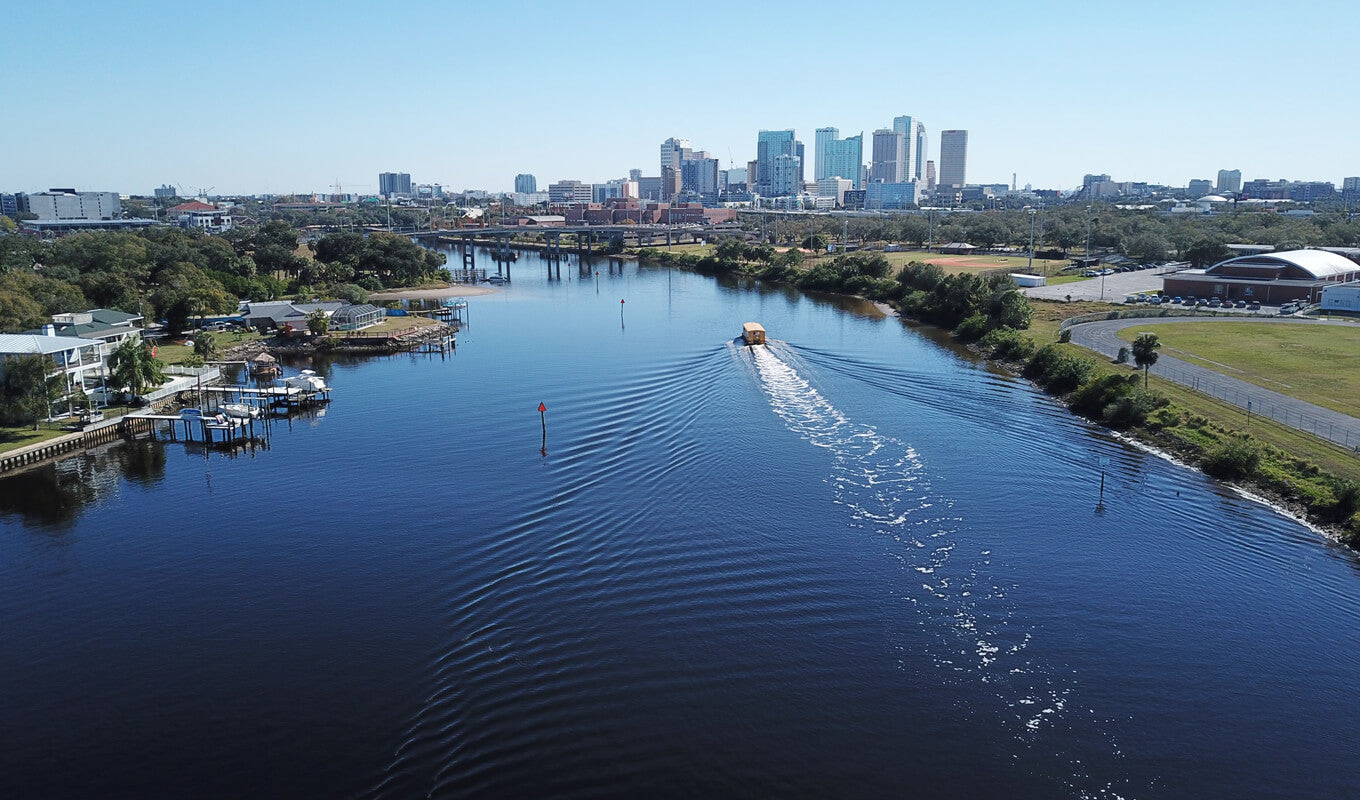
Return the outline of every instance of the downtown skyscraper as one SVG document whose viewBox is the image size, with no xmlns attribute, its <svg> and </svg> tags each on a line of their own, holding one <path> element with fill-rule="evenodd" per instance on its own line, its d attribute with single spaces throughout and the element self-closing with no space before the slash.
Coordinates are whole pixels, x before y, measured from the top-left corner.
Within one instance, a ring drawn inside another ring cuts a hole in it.
<svg viewBox="0 0 1360 800">
<path fill-rule="evenodd" d="M 899 180 L 904 181 L 923 180 L 927 148 L 927 137 L 924 124 L 920 120 L 909 115 L 894 117 L 892 129 L 902 136 L 904 144 L 903 171 Z"/>
<path fill-rule="evenodd" d="M 802 144 L 796 140 L 794 129 L 781 130 L 762 130 L 758 132 L 756 167 L 757 173 L 754 177 L 755 191 L 763 196 L 784 196 L 799 193 L 803 179 Z M 786 157 L 787 161 L 777 161 Z M 779 168 L 776 173 L 777 162 Z"/>
<path fill-rule="evenodd" d="M 968 130 L 946 130 L 941 132 L 939 172 L 939 185 L 943 188 L 961 188 L 966 185 L 966 170 L 968 135 Z"/>
</svg>

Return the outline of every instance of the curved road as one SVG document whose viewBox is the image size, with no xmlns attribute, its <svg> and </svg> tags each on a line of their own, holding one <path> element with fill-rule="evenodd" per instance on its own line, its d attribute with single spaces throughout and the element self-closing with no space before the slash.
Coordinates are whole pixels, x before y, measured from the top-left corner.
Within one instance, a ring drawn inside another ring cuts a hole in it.
<svg viewBox="0 0 1360 800">
<path fill-rule="evenodd" d="M 1154 374 L 1233 404 L 1255 415 L 1269 417 L 1286 425 L 1360 452 L 1360 420 L 1164 354 L 1159 354 L 1158 362 L 1148 371 Z M 1070 326 L 1071 341 L 1114 359 L 1121 347 L 1130 347 L 1130 343 L 1118 337 L 1118 331 L 1131 327 L 1144 328 L 1160 324 L 1177 323 L 1212 324 L 1224 319 L 1204 317 L 1155 317 L 1150 318 L 1103 320 Z M 1258 317 L 1253 320 L 1266 324 L 1301 323 L 1300 318 L 1276 319 Z M 1347 325 L 1352 323 L 1315 320 L 1304 324 Z"/>
</svg>

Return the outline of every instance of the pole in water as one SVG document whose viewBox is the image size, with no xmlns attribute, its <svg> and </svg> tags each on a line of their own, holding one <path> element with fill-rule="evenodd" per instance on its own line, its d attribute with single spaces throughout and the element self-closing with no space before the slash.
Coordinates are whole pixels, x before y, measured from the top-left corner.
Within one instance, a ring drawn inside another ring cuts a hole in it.
<svg viewBox="0 0 1360 800">
<path fill-rule="evenodd" d="M 621 328 L 624 324 L 624 306 L 625 300 L 621 299 L 620 302 L 620 312 Z"/>
<path fill-rule="evenodd" d="M 1103 498 L 1103 493 L 1105 482 L 1105 469 L 1109 463 L 1109 457 L 1101 457 L 1099 461 L 1101 469 L 1100 488 L 1098 503 L 1096 511 L 1104 511 Z"/>
<path fill-rule="evenodd" d="M 546 456 L 546 405 L 541 401 L 538 407 L 541 416 L 542 432 L 542 454 Z"/>
</svg>

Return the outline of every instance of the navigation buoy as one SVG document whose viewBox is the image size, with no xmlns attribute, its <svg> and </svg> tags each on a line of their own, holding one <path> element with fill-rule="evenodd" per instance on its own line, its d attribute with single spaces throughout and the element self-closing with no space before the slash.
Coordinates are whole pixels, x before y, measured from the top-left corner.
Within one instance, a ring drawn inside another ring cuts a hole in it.
<svg viewBox="0 0 1360 800">
<path fill-rule="evenodd" d="M 542 451 L 545 456 L 546 454 L 546 405 L 541 401 L 538 407 L 541 416 L 542 432 Z"/>
</svg>

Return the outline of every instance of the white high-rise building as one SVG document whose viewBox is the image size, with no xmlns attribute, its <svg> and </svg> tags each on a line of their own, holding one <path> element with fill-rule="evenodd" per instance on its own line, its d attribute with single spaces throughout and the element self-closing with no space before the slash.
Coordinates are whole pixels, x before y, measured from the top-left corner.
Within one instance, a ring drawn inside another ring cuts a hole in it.
<svg viewBox="0 0 1360 800">
<path fill-rule="evenodd" d="M 801 160 L 797 155 L 781 154 L 774 158 L 771 167 L 770 196 L 776 197 L 797 195 L 801 193 L 802 187 L 798 176 L 802 173 Z"/>
<path fill-rule="evenodd" d="M 1221 193 L 1226 192 L 1233 193 L 1237 193 L 1241 191 L 1241 180 L 1242 174 L 1240 170 L 1225 170 L 1218 170 L 1216 190 Z"/>
</svg>

